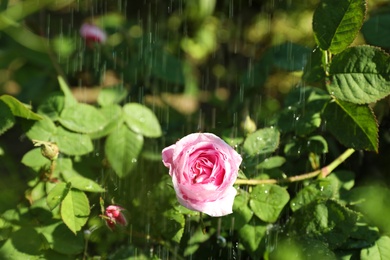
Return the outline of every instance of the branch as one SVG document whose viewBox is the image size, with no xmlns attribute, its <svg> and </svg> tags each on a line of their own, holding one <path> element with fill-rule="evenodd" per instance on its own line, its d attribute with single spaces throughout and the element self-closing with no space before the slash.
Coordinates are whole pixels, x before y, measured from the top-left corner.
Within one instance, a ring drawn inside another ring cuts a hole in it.
<svg viewBox="0 0 390 260">
<path fill-rule="evenodd" d="M 235 184 L 238 185 L 252 185 L 269 184 L 284 183 L 288 183 L 300 181 L 307 179 L 313 178 L 320 175 L 321 177 L 325 177 L 328 175 L 336 168 L 354 153 L 355 149 L 349 148 L 342 154 L 332 162 L 328 165 L 318 170 L 311 172 L 289 177 L 284 179 L 268 179 L 264 180 L 248 179 L 240 179 L 236 180 Z"/>
</svg>

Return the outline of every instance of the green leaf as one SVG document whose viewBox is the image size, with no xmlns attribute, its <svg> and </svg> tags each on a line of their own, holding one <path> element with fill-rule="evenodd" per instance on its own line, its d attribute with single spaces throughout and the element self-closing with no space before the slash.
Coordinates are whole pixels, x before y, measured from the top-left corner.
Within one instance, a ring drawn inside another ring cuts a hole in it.
<svg viewBox="0 0 390 260">
<path fill-rule="evenodd" d="M 68 85 L 62 76 L 58 76 L 58 81 L 61 89 L 64 94 L 65 98 L 64 102 L 64 106 L 65 108 L 73 106 L 79 103 L 77 101 L 71 91 Z"/>
<path fill-rule="evenodd" d="M 233 207 L 233 213 L 223 217 L 221 220 L 222 227 L 228 230 L 232 228 L 233 226 L 235 230 L 241 229 L 244 225 L 246 225 L 252 219 L 253 215 L 253 211 L 249 208 L 248 203 L 250 198 L 249 193 L 246 192 L 242 190 L 239 190 L 239 194 L 235 197 Z"/>
<path fill-rule="evenodd" d="M 66 255 L 74 255 L 83 252 L 85 244 L 84 239 L 84 234 L 81 232 L 77 233 L 76 235 L 69 230 L 65 224 L 61 222 L 58 222 L 51 225 L 45 226 L 41 228 L 41 232 L 45 237 L 51 249 L 59 253 Z"/>
<path fill-rule="evenodd" d="M 315 39 L 320 48 L 324 50 L 329 50 L 332 54 L 340 53 L 352 43 L 357 35 L 364 21 L 366 7 L 364 0 L 347 0 L 343 1 L 335 0 L 322 0 L 315 10 L 313 17 L 313 28 Z"/>
<path fill-rule="evenodd" d="M 115 105 L 108 105 L 104 107 L 101 108 L 100 111 L 106 119 L 107 123 L 103 128 L 98 130 L 98 131 L 91 133 L 89 135 L 92 139 L 96 139 L 101 138 L 107 135 L 113 131 L 116 128 L 123 123 L 123 116 L 122 109 L 119 105 L 113 104 Z"/>
<path fill-rule="evenodd" d="M 46 199 L 48 207 L 52 210 L 54 209 L 61 203 L 68 193 L 70 191 L 71 185 L 66 183 L 59 183 L 55 185 L 49 192 Z"/>
<path fill-rule="evenodd" d="M 63 171 L 63 176 L 66 181 L 72 184 L 72 187 L 83 191 L 92 192 L 103 192 L 106 190 L 99 185 L 99 184 L 92 180 L 81 175 L 75 171 L 73 170 L 65 170 L 67 171 Z"/>
<path fill-rule="evenodd" d="M 390 48 L 390 29 L 388 25 L 390 24 L 390 16 L 389 11 L 385 13 L 380 13 L 373 15 L 363 24 L 362 31 L 364 37 L 369 44 L 377 46 L 384 48 Z"/>
<path fill-rule="evenodd" d="M 13 97 L 8 95 L 2 95 L 1 97 L 0 95 L 0 100 L 7 104 L 10 109 L 11 110 L 13 115 L 31 120 L 39 120 L 43 118 L 39 115 L 33 112 L 24 104 L 20 102 L 20 101 Z"/>
<path fill-rule="evenodd" d="M 287 42 L 280 45 L 274 46 L 272 48 L 274 64 L 277 67 L 289 71 L 301 71 L 304 67 L 307 59 L 310 54 L 310 50 L 307 47 L 290 42 Z"/>
<path fill-rule="evenodd" d="M 304 136 L 309 134 L 317 129 L 321 124 L 321 114 L 324 107 L 330 98 L 330 95 L 324 91 L 320 89 L 312 87 L 296 88 L 285 98 L 286 106 L 280 115 L 278 122 L 279 129 L 283 132 L 295 132 L 296 135 Z"/>
<path fill-rule="evenodd" d="M 272 153 L 278 148 L 280 135 L 277 129 L 270 127 L 272 128 L 265 128 L 258 130 L 251 134 L 249 134 L 244 142 L 243 148 L 248 154 L 248 155 L 252 156 L 260 154 Z"/>
<path fill-rule="evenodd" d="M 12 128 L 15 123 L 15 118 L 10 109 L 4 102 L 0 101 L 0 135 L 7 131 L 8 129 Z"/>
<path fill-rule="evenodd" d="M 361 250 L 360 259 L 363 260 L 379 260 L 390 259 L 390 237 L 386 236 L 382 236 L 377 240 L 373 246 Z"/>
<path fill-rule="evenodd" d="M 63 109 L 65 100 L 64 95 L 60 93 L 54 93 L 44 100 L 42 104 L 39 105 L 38 109 L 38 113 L 43 114 L 50 118 L 51 120 L 56 121 L 58 120 Z"/>
<path fill-rule="evenodd" d="M 335 100 L 327 105 L 323 114 L 324 118 L 326 121 L 326 127 L 336 138 L 344 146 L 356 149 L 361 149 L 373 151 L 378 151 L 378 129 L 377 122 L 371 108 L 366 105 L 359 105 L 339 100 Z"/>
<path fill-rule="evenodd" d="M 288 228 L 292 235 L 296 235 L 307 234 L 304 236 L 313 238 L 328 243 L 330 248 L 336 248 L 345 242 L 354 230 L 356 230 L 356 224 L 359 214 L 341 205 L 337 201 L 331 200 L 327 200 L 323 201 L 321 200 L 309 204 L 301 208 L 293 214 L 288 224 Z"/>
<path fill-rule="evenodd" d="M 300 190 L 296 195 L 290 202 L 290 206 L 293 211 L 296 211 L 305 206 L 317 200 L 321 199 L 325 199 L 338 198 L 338 183 L 336 179 L 330 178 L 323 179 L 317 180 Z"/>
<path fill-rule="evenodd" d="M 16 250 L 20 252 L 29 255 L 33 255 L 31 256 L 42 254 L 41 249 L 43 249 L 44 245 L 44 240 L 43 238 L 34 228 L 30 227 L 23 227 L 15 231 L 11 236 L 11 240 L 13 245 Z M 16 259 L 26 259 L 24 258 L 13 258 Z M 31 258 L 26 258 L 29 259 Z"/>
<path fill-rule="evenodd" d="M 48 141 L 52 141 L 54 136 L 57 132 L 57 128 L 53 122 L 48 117 L 44 116 L 43 115 L 43 119 L 35 122 L 31 128 L 26 132 L 26 135 L 32 140 Z"/>
<path fill-rule="evenodd" d="M 183 62 L 179 59 L 161 48 L 156 48 L 154 54 L 156 54 L 145 62 L 149 62 L 147 66 L 151 66 L 151 73 L 155 76 L 165 81 L 170 82 L 176 84 L 184 84 L 185 79 L 184 78 L 183 66 Z"/>
<path fill-rule="evenodd" d="M 326 243 L 312 238 L 307 238 L 303 236 L 291 237 L 282 239 L 278 238 L 277 243 L 275 243 L 275 248 L 270 252 L 269 259 L 277 259 L 300 260 L 305 259 L 309 260 L 313 259 L 330 260 L 334 260 L 338 259 L 333 252 Z"/>
<path fill-rule="evenodd" d="M 279 156 L 275 156 L 267 158 L 265 160 L 256 166 L 256 169 L 269 169 L 278 168 L 282 166 L 286 161 L 287 160 L 283 157 Z"/>
<path fill-rule="evenodd" d="M 307 154 L 311 153 L 320 154 L 327 153 L 328 151 L 328 146 L 326 141 L 323 137 L 318 135 L 319 136 L 313 136 L 306 138 L 300 138 L 292 139 L 286 144 L 284 149 L 284 153 L 289 156 L 302 156 L 303 154 Z"/>
<path fill-rule="evenodd" d="M 371 103 L 390 95 L 390 56 L 378 48 L 367 46 L 355 46 L 357 47 L 352 47 L 333 57 L 329 70 L 330 76 L 328 86 L 328 91 L 338 99 L 359 104 Z"/>
<path fill-rule="evenodd" d="M 140 134 L 135 133 L 129 129 L 125 125 L 121 125 L 117 130 L 112 132 L 108 137 L 106 141 L 105 147 L 105 151 L 108 161 L 119 177 L 123 177 L 130 173 L 130 172 L 135 166 L 137 162 L 137 159 L 142 149 L 143 143 L 143 138 Z"/>
<path fill-rule="evenodd" d="M 152 110 L 145 106 L 137 103 L 127 103 L 123 108 L 125 121 L 131 130 L 144 136 L 153 138 L 156 137 L 160 137 L 162 133 L 160 125 L 158 120 Z"/>
<path fill-rule="evenodd" d="M 64 108 L 59 119 L 60 123 L 65 127 L 73 131 L 81 133 L 92 133 L 102 129 L 107 123 L 106 119 L 102 113 L 94 107 L 90 105 L 86 104 L 80 104 L 82 103 L 67 107 Z"/>
<path fill-rule="evenodd" d="M 259 221 L 255 219 L 254 218 L 251 222 L 245 225 L 238 231 L 240 240 L 244 246 L 246 250 L 250 252 L 252 256 L 258 256 L 254 258 L 258 259 L 262 254 L 264 249 L 265 240 L 267 229 L 267 224 Z"/>
<path fill-rule="evenodd" d="M 250 207 L 253 211 L 255 215 L 265 222 L 269 222 L 273 223 L 277 220 L 282 210 L 289 200 L 290 196 L 286 189 L 281 187 L 277 185 L 265 184 L 267 185 L 261 185 L 254 187 L 251 194 L 251 198 L 249 202 Z"/>
<path fill-rule="evenodd" d="M 65 129 L 59 126 L 57 131 L 56 136 L 53 137 L 53 139 L 57 144 L 61 153 L 64 153 L 70 155 L 84 155 L 89 153 L 93 151 L 93 145 L 91 139 L 88 135 L 84 134 L 70 132 Z"/>
<path fill-rule="evenodd" d="M 115 87 L 105 88 L 101 89 L 100 93 L 99 93 L 97 101 L 99 105 L 103 107 L 119 103 L 125 99 L 128 93 L 128 91 L 121 86 L 117 86 Z"/>
<path fill-rule="evenodd" d="M 75 234 L 84 226 L 88 219 L 90 212 L 90 207 L 88 199 L 84 192 L 77 190 L 70 190 L 63 200 L 61 204 L 61 215 L 62 219 L 69 229 Z"/>
<path fill-rule="evenodd" d="M 323 81 L 324 78 L 325 80 L 325 71 L 323 66 L 324 52 L 320 50 L 322 49 L 316 48 L 312 51 L 312 52 L 307 61 L 302 78 L 305 82 L 319 82 Z"/>
<path fill-rule="evenodd" d="M 174 209 L 169 209 L 163 213 L 166 222 L 164 226 L 165 227 L 162 231 L 162 234 L 171 241 L 173 241 L 179 244 L 184 232 L 185 220 L 185 219 L 183 214 Z"/>
<path fill-rule="evenodd" d="M 43 167 L 45 166 L 49 166 L 50 164 L 50 160 L 43 156 L 41 152 L 41 148 L 35 148 L 31 150 L 24 155 L 21 161 L 23 164 L 34 169 L 38 170 Z"/>
</svg>

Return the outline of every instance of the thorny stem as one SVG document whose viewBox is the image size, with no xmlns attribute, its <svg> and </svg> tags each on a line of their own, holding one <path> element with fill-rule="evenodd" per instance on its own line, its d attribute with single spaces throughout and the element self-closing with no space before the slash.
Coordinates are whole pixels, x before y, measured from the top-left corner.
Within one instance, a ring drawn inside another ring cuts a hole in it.
<svg viewBox="0 0 390 260">
<path fill-rule="evenodd" d="M 311 172 L 289 177 L 284 179 L 268 179 L 264 180 L 248 179 L 249 180 L 242 179 L 236 180 L 235 184 L 238 185 L 252 185 L 269 184 L 284 183 L 288 183 L 300 181 L 316 177 L 317 176 L 323 178 L 330 174 L 330 173 L 342 163 L 353 154 L 355 150 L 351 148 L 349 148 L 342 154 L 332 162 L 328 165 L 318 170 Z"/>
</svg>

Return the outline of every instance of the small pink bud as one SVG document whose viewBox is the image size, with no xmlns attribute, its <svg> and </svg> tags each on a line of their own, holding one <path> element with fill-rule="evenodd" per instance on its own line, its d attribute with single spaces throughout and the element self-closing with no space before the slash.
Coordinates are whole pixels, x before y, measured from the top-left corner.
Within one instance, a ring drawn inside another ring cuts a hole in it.
<svg viewBox="0 0 390 260">
<path fill-rule="evenodd" d="M 117 224 L 119 224 L 123 226 L 125 226 L 127 225 L 127 221 L 125 217 L 122 212 L 124 209 L 121 207 L 115 205 L 111 205 L 107 207 L 105 211 L 105 217 L 106 223 L 111 230 L 113 230 Z"/>
<path fill-rule="evenodd" d="M 107 36 L 105 32 L 100 28 L 94 25 L 86 23 L 81 26 L 80 31 L 81 36 L 86 40 L 87 44 L 95 42 L 100 43 L 104 43 L 106 40 Z"/>
</svg>

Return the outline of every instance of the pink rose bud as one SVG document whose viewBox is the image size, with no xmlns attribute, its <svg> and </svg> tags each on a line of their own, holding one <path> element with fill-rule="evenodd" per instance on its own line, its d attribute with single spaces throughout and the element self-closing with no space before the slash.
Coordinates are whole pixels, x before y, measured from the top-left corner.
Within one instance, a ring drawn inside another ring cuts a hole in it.
<svg viewBox="0 0 390 260">
<path fill-rule="evenodd" d="M 195 133 L 184 137 L 175 144 L 165 148 L 162 152 L 162 157 L 164 165 L 169 168 L 169 174 L 171 175 L 173 184 L 179 203 L 189 209 L 205 213 L 211 216 L 223 216 L 232 213 L 232 208 L 235 196 L 237 192 L 233 185 L 237 178 L 238 170 L 242 160 L 241 156 L 230 146 L 221 139 L 213 134 L 209 133 Z"/>
<path fill-rule="evenodd" d="M 113 230 L 117 224 L 119 224 L 123 226 L 125 226 L 127 225 L 127 221 L 125 217 L 122 212 L 124 209 L 118 206 L 112 205 L 111 205 L 107 207 L 105 211 L 105 217 L 106 223 L 111 230 Z"/>
<path fill-rule="evenodd" d="M 80 31 L 81 36 L 85 39 L 88 44 L 95 42 L 99 43 L 103 43 L 105 42 L 107 37 L 105 32 L 101 29 L 98 27 L 94 25 L 85 23 L 81 26 Z"/>
</svg>

